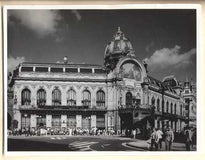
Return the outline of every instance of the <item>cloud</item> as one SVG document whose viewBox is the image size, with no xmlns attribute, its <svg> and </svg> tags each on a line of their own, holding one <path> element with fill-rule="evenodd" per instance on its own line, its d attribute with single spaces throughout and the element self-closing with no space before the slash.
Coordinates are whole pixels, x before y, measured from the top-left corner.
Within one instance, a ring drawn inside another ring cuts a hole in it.
<svg viewBox="0 0 205 160">
<path fill-rule="evenodd" d="M 60 15 L 58 11 L 48 10 L 13 10 L 9 12 L 9 17 L 13 16 L 19 20 L 21 24 L 34 31 L 38 36 L 43 37 L 50 34 L 55 34 L 57 30 L 57 26 L 59 21 L 62 17 Z"/>
<path fill-rule="evenodd" d="M 15 57 L 17 58 L 10 56 L 8 58 L 8 66 L 7 71 L 12 73 L 13 71 L 20 63 L 25 62 L 25 57 Z"/>
<path fill-rule="evenodd" d="M 70 11 L 75 15 L 76 18 L 79 22 L 82 18 L 82 17 L 79 11 L 75 10 Z"/>
<path fill-rule="evenodd" d="M 186 67 L 192 63 L 192 61 L 191 57 L 196 54 L 196 49 L 194 48 L 185 53 L 181 54 L 180 53 L 180 46 L 177 45 L 173 48 L 165 48 L 158 50 L 155 51 L 151 57 L 147 58 L 145 58 L 145 60 L 148 64 L 149 69 L 153 70 L 160 69 L 164 69 L 170 67 L 180 68 L 181 67 Z"/>
</svg>

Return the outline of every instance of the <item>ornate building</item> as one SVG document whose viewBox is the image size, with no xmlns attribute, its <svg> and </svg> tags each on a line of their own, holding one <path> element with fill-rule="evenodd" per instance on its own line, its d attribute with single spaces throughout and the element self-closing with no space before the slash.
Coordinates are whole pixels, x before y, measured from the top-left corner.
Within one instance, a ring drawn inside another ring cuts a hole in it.
<svg viewBox="0 0 205 160">
<path fill-rule="evenodd" d="M 116 131 L 126 131 L 127 135 L 133 128 L 139 128 L 142 133 L 152 127 L 164 128 L 170 126 L 176 132 L 180 132 L 186 124 L 187 116 L 185 108 L 186 88 L 179 84 L 175 77 L 165 77 L 162 82 L 148 75 L 147 70 L 147 64 L 143 62 L 135 56 L 135 52 L 129 39 L 125 37 L 119 27 L 111 42 L 106 45 L 104 60 L 104 66 L 85 64 L 68 64 L 66 57 L 64 63 L 23 63 L 18 66 L 9 85 L 13 86 L 14 99 L 13 112 L 13 120 L 18 122 L 16 127 L 19 129 L 27 127 L 34 128 L 42 127 L 51 128 L 86 128 L 90 129 L 94 127 L 107 130 L 113 129 Z"/>
</svg>

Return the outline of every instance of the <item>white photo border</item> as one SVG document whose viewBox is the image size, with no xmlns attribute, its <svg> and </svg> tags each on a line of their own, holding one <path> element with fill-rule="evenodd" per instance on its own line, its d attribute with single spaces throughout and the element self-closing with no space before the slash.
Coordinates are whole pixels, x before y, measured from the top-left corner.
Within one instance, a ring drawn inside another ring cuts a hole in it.
<svg viewBox="0 0 205 160">
<path fill-rule="evenodd" d="M 202 130 L 204 130 L 201 111 L 202 109 L 201 101 L 203 97 L 202 92 L 201 83 L 202 85 L 202 80 L 200 79 L 200 75 L 203 71 L 201 67 L 202 63 L 202 59 L 200 58 L 202 53 L 202 37 L 200 33 L 202 29 L 202 9 L 200 4 L 120 4 L 118 5 L 7 5 L 3 6 L 3 50 L 3 67 L 4 71 L 3 76 L 4 80 L 2 81 L 4 82 L 3 86 L 4 90 L 3 94 L 4 100 L 3 108 L 4 122 L 3 138 L 4 146 L 3 145 L 4 151 L 4 156 L 33 156 L 37 155 L 44 156 L 63 156 L 86 155 L 94 155 L 92 154 L 99 155 L 118 155 L 116 156 L 125 155 L 167 155 L 165 156 L 172 155 L 195 155 L 202 154 L 203 150 L 203 140 L 204 142 Z M 92 10 L 100 10 L 133 9 L 196 9 L 196 26 L 197 48 L 196 46 L 197 52 L 197 110 L 197 151 L 186 152 L 182 151 L 176 152 L 177 151 L 165 152 L 149 152 L 139 151 L 129 152 L 119 151 L 115 152 L 111 151 L 107 152 L 102 151 L 96 152 L 74 152 L 70 151 L 66 152 L 38 152 L 34 151 L 30 152 L 17 152 L 7 151 L 8 144 L 7 143 L 7 95 L 6 97 L 7 91 L 7 61 L 8 55 L 7 50 L 8 52 L 7 37 L 7 13 L 9 9 L 17 10 L 24 9 L 30 9 L 34 10 L 45 9 L 52 9 L 56 10 L 61 9 L 76 9 L 81 10 L 79 9 Z"/>
</svg>

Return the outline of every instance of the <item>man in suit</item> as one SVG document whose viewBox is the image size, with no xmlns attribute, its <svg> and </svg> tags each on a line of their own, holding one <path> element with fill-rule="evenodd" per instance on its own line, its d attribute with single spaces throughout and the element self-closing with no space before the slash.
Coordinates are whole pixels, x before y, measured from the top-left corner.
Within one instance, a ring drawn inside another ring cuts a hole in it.
<svg viewBox="0 0 205 160">
<path fill-rule="evenodd" d="M 171 131 L 171 127 L 168 127 L 167 131 L 165 133 L 165 145 L 166 151 L 170 151 L 172 146 L 172 144 L 174 140 L 174 134 L 172 130 Z"/>
</svg>

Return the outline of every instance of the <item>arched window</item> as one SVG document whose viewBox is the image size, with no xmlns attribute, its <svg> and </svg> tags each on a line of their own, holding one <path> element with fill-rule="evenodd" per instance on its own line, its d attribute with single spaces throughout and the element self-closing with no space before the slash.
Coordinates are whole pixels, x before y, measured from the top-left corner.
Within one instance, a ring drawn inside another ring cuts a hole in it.
<svg viewBox="0 0 205 160">
<path fill-rule="evenodd" d="M 132 105 L 132 93 L 131 92 L 127 92 L 126 95 L 126 105 L 127 107 L 131 107 Z"/>
<path fill-rule="evenodd" d="M 165 102 L 163 98 L 162 101 L 162 111 L 164 114 L 165 111 L 166 106 L 165 108 Z"/>
<path fill-rule="evenodd" d="M 170 111 L 172 115 L 173 111 L 173 105 L 172 102 L 170 107 L 172 108 L 170 110 L 172 111 Z"/>
<path fill-rule="evenodd" d="M 83 92 L 83 96 L 82 105 L 85 106 L 91 106 L 91 95 L 89 91 L 88 90 L 84 90 Z"/>
<path fill-rule="evenodd" d="M 182 117 L 183 113 L 183 107 L 184 106 L 180 105 L 180 114 Z"/>
<path fill-rule="evenodd" d="M 153 96 L 151 100 L 151 105 L 155 106 L 155 98 Z"/>
<path fill-rule="evenodd" d="M 43 89 L 39 89 L 37 92 L 37 105 L 40 106 L 44 106 L 46 103 L 46 91 Z"/>
<path fill-rule="evenodd" d="M 166 111 L 168 114 L 169 110 L 169 102 L 167 100 L 166 107 Z"/>
<path fill-rule="evenodd" d="M 176 103 L 174 106 L 174 114 L 176 114 Z"/>
<path fill-rule="evenodd" d="M 157 111 L 160 111 L 160 101 L 161 100 L 157 99 Z"/>
<path fill-rule="evenodd" d="M 97 97 L 96 103 L 98 107 L 105 107 L 105 95 L 104 91 L 100 90 L 98 91 L 97 92 L 96 98 Z"/>
<path fill-rule="evenodd" d="M 31 91 L 28 89 L 26 88 L 22 90 L 21 97 L 22 101 L 21 99 L 21 104 L 24 105 L 30 105 L 31 101 Z"/>
<path fill-rule="evenodd" d="M 71 90 L 68 90 L 67 95 L 67 105 L 70 106 L 76 106 L 76 93 L 73 89 L 69 89 Z"/>
<path fill-rule="evenodd" d="M 53 90 L 52 95 L 52 105 L 56 106 L 61 105 L 61 92 L 57 87 Z"/>
</svg>

